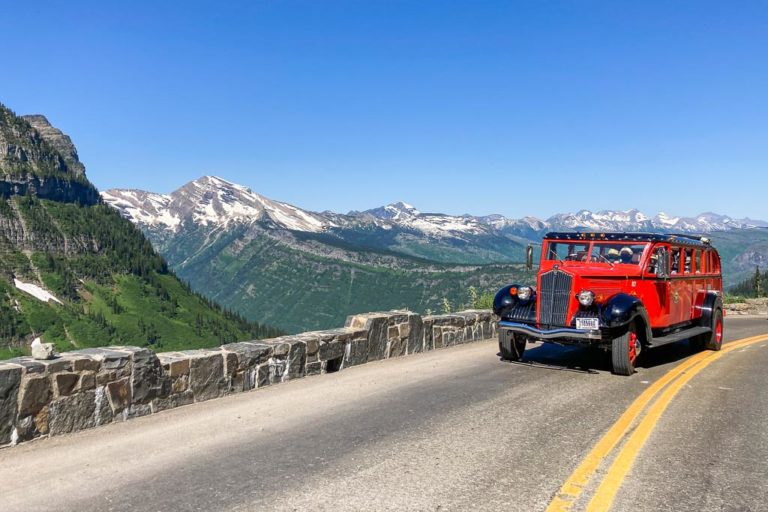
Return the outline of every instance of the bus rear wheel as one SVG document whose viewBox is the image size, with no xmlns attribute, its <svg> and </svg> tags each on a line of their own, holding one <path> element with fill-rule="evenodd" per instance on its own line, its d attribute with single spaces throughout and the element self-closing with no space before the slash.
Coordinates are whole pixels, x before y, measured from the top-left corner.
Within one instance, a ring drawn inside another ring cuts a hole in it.
<svg viewBox="0 0 768 512">
<path fill-rule="evenodd" d="M 715 311 L 712 318 L 711 332 L 702 336 L 704 348 L 715 351 L 719 351 L 722 347 L 723 336 L 724 332 L 723 325 L 723 317 L 722 310 L 718 308 Z"/>
</svg>

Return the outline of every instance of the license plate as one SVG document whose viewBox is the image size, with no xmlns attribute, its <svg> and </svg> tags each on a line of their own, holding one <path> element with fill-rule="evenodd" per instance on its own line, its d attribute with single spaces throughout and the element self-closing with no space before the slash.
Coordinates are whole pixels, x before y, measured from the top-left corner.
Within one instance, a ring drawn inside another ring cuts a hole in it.
<svg viewBox="0 0 768 512">
<path fill-rule="evenodd" d="M 599 330 L 599 320 L 596 318 L 576 318 L 576 329 L 583 330 Z"/>
</svg>

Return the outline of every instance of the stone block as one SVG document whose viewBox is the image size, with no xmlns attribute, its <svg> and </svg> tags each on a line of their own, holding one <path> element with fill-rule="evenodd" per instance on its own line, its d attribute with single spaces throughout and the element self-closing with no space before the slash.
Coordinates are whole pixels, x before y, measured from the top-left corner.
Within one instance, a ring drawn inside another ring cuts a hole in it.
<svg viewBox="0 0 768 512">
<path fill-rule="evenodd" d="M 84 371 L 80 376 L 78 386 L 78 390 L 82 391 L 91 390 L 96 388 L 96 382 L 95 373 L 91 371 Z"/>
<path fill-rule="evenodd" d="M 222 354 L 224 367 L 223 370 L 226 377 L 230 380 L 233 378 L 238 371 L 238 356 L 236 353 L 222 350 Z"/>
<path fill-rule="evenodd" d="M 407 354 L 419 353 L 424 351 L 424 326 L 421 316 L 413 314 L 409 316 L 407 327 L 405 331 L 401 329 L 401 335 L 406 331 L 407 345 Z"/>
<path fill-rule="evenodd" d="M 384 315 L 374 316 L 369 318 L 366 324 L 366 329 L 368 332 L 368 345 L 367 358 L 366 362 L 379 360 L 387 357 L 388 341 L 388 317 Z"/>
<path fill-rule="evenodd" d="M 406 355 L 407 347 L 407 340 L 401 338 L 398 336 L 394 338 L 390 338 L 389 343 L 388 341 L 387 356 L 388 358 L 393 357 L 400 357 Z"/>
<path fill-rule="evenodd" d="M 321 361 L 325 361 L 338 358 L 343 356 L 345 352 L 345 343 L 338 342 L 337 340 L 333 340 L 333 341 L 321 344 L 318 352 L 318 356 Z"/>
<path fill-rule="evenodd" d="M 55 435 L 73 432 L 89 428 L 95 426 L 95 407 L 96 403 L 94 390 L 81 393 L 55 400 L 49 405 L 49 431 L 50 435 Z"/>
<path fill-rule="evenodd" d="M 22 366 L 7 364 L 0 364 L 0 445 L 2 445 L 10 443 L 13 430 L 17 420 L 17 416 L 19 393 L 22 376 L 24 370 Z"/>
<path fill-rule="evenodd" d="M 388 325 L 393 326 L 400 324 L 406 323 L 408 321 L 408 317 L 410 313 L 401 311 L 394 311 L 390 312 L 383 313 L 388 317 Z"/>
<path fill-rule="evenodd" d="M 41 435 L 40 434 L 35 427 L 34 420 L 33 416 L 27 416 L 22 418 L 17 422 L 16 427 L 17 442 L 21 442 L 30 440 L 37 436 Z"/>
<path fill-rule="evenodd" d="M 154 398 L 161 395 L 163 383 L 163 370 L 157 355 L 152 351 L 148 349 L 139 349 L 131 347 L 126 347 L 122 350 L 130 350 L 131 372 L 131 385 L 132 403 L 137 404 L 142 404 L 150 401 Z"/>
<path fill-rule="evenodd" d="M 224 362 L 222 352 L 216 351 L 199 350 L 184 352 L 190 356 L 190 365 L 189 386 L 194 395 L 196 401 L 203 401 L 221 396 L 226 392 L 227 386 L 227 381 L 224 374 Z"/>
<path fill-rule="evenodd" d="M 282 382 L 285 374 L 287 365 L 285 360 L 278 359 L 273 357 L 268 363 L 269 371 L 269 378 L 270 384 L 276 384 Z"/>
<path fill-rule="evenodd" d="M 171 395 L 167 397 L 154 399 L 151 403 L 151 409 L 153 413 L 156 413 L 165 410 L 191 404 L 194 402 L 194 394 L 190 391 L 184 391 L 186 392 Z"/>
<path fill-rule="evenodd" d="M 368 360 L 368 351 L 369 343 L 367 338 L 352 340 L 347 345 L 344 362 L 344 367 L 348 367 L 366 363 Z"/>
<path fill-rule="evenodd" d="M 62 372 L 51 376 L 54 384 L 55 396 L 60 397 L 67 396 L 76 391 L 76 387 L 80 379 L 80 374 L 70 372 L 66 373 Z"/>
<path fill-rule="evenodd" d="M 54 359 L 44 360 L 39 361 L 45 368 L 45 374 L 52 375 L 59 372 L 71 372 L 73 368 L 72 361 L 68 359 L 64 358 L 58 358 Z"/>
<path fill-rule="evenodd" d="M 182 375 L 171 379 L 171 387 L 170 394 L 180 393 L 189 389 L 189 375 Z"/>
<path fill-rule="evenodd" d="M 106 348 L 91 348 L 79 351 L 81 354 L 85 354 L 91 356 L 100 363 L 100 369 L 103 371 L 114 371 L 118 377 L 128 376 L 130 372 L 129 364 L 131 356 L 131 352 L 123 350 L 110 349 Z"/>
<path fill-rule="evenodd" d="M 239 342 L 222 346 L 222 351 L 229 352 L 236 354 L 237 358 L 237 369 L 243 371 L 252 369 L 265 362 L 273 355 L 273 346 L 264 343 L 252 342 Z"/>
<path fill-rule="evenodd" d="M 73 352 L 66 352 L 61 355 L 62 359 L 70 361 L 72 366 L 72 370 L 76 372 L 88 371 L 93 372 L 98 372 L 100 369 L 100 361 L 94 357 L 88 354 L 84 354 L 78 350 Z"/>
<path fill-rule="evenodd" d="M 19 395 L 19 416 L 26 416 L 36 414 L 39 410 L 50 402 L 51 396 L 51 388 L 49 379 L 45 376 L 28 376 L 22 379 Z"/>
<path fill-rule="evenodd" d="M 228 392 L 232 393 L 236 393 L 249 390 L 250 389 L 249 384 L 248 373 L 241 371 L 237 371 L 233 374 L 228 376 L 229 383 L 228 386 Z"/>
<path fill-rule="evenodd" d="M 306 344 L 302 341 L 292 341 L 288 356 L 287 379 L 294 379 L 303 377 L 305 375 L 306 355 Z"/>
<path fill-rule="evenodd" d="M 365 328 L 368 319 L 367 319 L 366 315 L 351 315 L 347 317 L 345 322 L 345 326 L 356 329 L 360 329 Z"/>
<path fill-rule="evenodd" d="M 49 406 L 44 406 L 34 417 L 34 422 L 36 433 L 39 433 L 41 435 L 47 435 L 49 432 Z"/>
<path fill-rule="evenodd" d="M 125 419 L 127 419 L 150 415 L 152 412 L 151 404 L 145 404 L 137 403 L 132 405 L 124 411 Z"/>
<path fill-rule="evenodd" d="M 129 407 L 132 401 L 130 378 L 123 378 L 119 380 L 110 382 L 106 386 L 106 394 L 113 414 L 117 414 Z"/>
<path fill-rule="evenodd" d="M 394 326 L 389 326 L 387 332 L 387 336 L 390 341 L 392 340 L 400 337 L 399 330 L 398 326 L 396 325 Z"/>
<path fill-rule="evenodd" d="M 283 358 L 287 357 L 290 350 L 290 344 L 282 342 L 274 344 L 274 357 Z"/>
<path fill-rule="evenodd" d="M 256 378 L 256 387 L 259 388 L 270 385 L 270 363 L 266 363 L 257 367 Z"/>
<path fill-rule="evenodd" d="M 114 414 L 109 400 L 106 386 L 99 386 L 94 391 L 95 398 L 94 415 L 95 413 L 94 421 L 95 425 L 103 425 L 112 422 L 114 418 Z"/>
<path fill-rule="evenodd" d="M 115 381 L 119 379 L 117 373 L 114 371 L 100 371 L 96 376 L 97 386 L 102 385 L 106 385 L 110 382 Z"/>
<path fill-rule="evenodd" d="M 12 364 L 20 366 L 22 369 L 22 375 L 33 374 L 40 374 L 45 373 L 46 367 L 45 365 L 28 357 L 19 357 L 4 361 L 5 364 Z"/>
<path fill-rule="evenodd" d="M 315 337 L 311 337 L 306 340 L 306 352 L 308 357 L 314 356 L 318 353 L 319 347 L 319 340 Z"/>
<path fill-rule="evenodd" d="M 183 354 L 179 353 L 161 353 L 157 355 L 164 369 L 167 376 L 175 378 L 176 377 L 189 374 L 189 358 Z"/>
<path fill-rule="evenodd" d="M 307 376 L 320 374 L 322 370 L 322 364 L 319 360 L 318 362 L 307 363 L 305 373 Z"/>
<path fill-rule="evenodd" d="M 432 339 L 433 349 L 438 349 L 444 347 L 443 340 L 443 330 L 441 326 L 434 325 L 432 328 Z"/>
</svg>

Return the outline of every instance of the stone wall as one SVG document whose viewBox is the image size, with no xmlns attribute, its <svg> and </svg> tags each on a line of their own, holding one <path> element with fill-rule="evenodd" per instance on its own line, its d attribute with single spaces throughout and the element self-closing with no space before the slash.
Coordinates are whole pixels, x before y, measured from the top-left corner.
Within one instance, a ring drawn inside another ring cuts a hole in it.
<svg viewBox="0 0 768 512">
<path fill-rule="evenodd" d="M 449 315 L 423 317 L 405 310 L 349 316 L 344 328 L 304 333 L 265 340 L 233 343 L 212 349 L 157 353 L 145 348 L 112 346 L 68 352 L 53 360 L 36 360 L 25 357 L 0 362 L 0 446 L 12 445 L 40 437 L 67 433 L 145 415 L 180 406 L 263 387 L 306 376 L 338 371 L 351 366 L 494 337 L 496 332 L 495 320 L 489 311 L 472 310 Z"/>
</svg>

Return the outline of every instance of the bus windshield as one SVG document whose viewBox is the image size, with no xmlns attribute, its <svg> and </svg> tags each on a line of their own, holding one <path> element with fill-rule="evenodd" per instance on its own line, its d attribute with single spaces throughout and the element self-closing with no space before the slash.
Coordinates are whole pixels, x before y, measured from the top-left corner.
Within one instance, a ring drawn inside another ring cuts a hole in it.
<svg viewBox="0 0 768 512">
<path fill-rule="evenodd" d="M 567 262 L 571 261 L 629 265 L 639 265 L 644 251 L 650 245 L 646 243 L 616 242 L 590 242 L 568 241 L 553 241 L 547 243 L 546 260 Z"/>
</svg>

